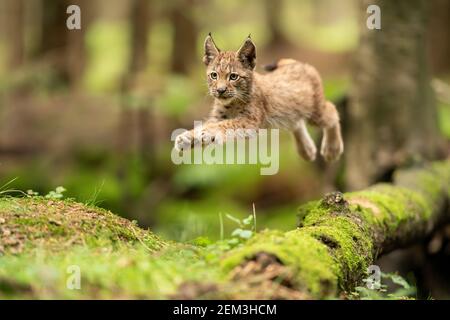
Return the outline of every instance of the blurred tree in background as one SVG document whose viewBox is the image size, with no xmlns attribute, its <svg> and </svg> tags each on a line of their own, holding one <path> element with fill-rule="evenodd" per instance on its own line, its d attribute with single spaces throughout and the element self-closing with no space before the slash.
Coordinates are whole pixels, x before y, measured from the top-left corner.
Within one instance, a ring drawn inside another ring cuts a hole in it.
<svg viewBox="0 0 450 320">
<path fill-rule="evenodd" d="M 194 62 L 197 58 L 197 50 L 198 28 L 193 13 L 193 7 L 197 5 L 203 5 L 201 0 L 178 0 L 169 3 L 169 15 L 171 23 L 173 27 L 172 46 L 171 71 L 177 74 L 188 74 Z"/>
<path fill-rule="evenodd" d="M 429 67 L 426 54 L 428 10 L 427 1 L 381 1 L 361 1 L 360 44 L 355 55 L 354 77 L 348 110 L 348 137 L 346 145 L 346 161 L 347 183 L 351 189 L 359 189 L 369 185 L 376 181 L 382 181 L 398 166 L 419 159 L 433 159 L 438 157 L 440 140 L 435 99 L 431 88 Z M 382 30 L 370 30 L 365 25 L 366 16 L 365 9 L 371 4 L 375 4 L 382 8 Z"/>
</svg>

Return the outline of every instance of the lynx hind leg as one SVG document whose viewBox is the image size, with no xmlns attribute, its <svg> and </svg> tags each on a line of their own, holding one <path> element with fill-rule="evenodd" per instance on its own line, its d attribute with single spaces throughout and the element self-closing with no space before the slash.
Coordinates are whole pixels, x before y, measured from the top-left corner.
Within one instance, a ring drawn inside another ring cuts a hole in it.
<svg viewBox="0 0 450 320">
<path fill-rule="evenodd" d="M 337 161 L 343 152 L 344 148 L 342 138 L 340 125 L 339 120 L 339 116 L 335 106 L 330 102 L 326 100 L 322 113 L 321 120 L 319 124 L 323 131 L 323 135 L 320 152 L 323 158 L 328 162 Z"/>
<path fill-rule="evenodd" d="M 314 142 L 309 134 L 304 120 L 302 118 L 297 125 L 294 131 L 293 131 L 297 147 L 297 150 L 301 157 L 308 161 L 314 161 L 316 157 L 317 150 Z"/>
</svg>

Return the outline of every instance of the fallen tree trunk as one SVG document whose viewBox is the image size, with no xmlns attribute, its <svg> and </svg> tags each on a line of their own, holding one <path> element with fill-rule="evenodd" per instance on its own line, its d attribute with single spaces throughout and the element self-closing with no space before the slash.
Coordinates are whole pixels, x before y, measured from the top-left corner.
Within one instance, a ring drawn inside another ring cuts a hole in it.
<svg viewBox="0 0 450 320">
<path fill-rule="evenodd" d="M 422 239 L 433 230 L 435 226 L 449 217 L 448 202 L 450 191 L 450 161 L 431 164 L 419 169 L 410 169 L 396 172 L 393 184 L 378 184 L 361 191 L 343 194 L 333 193 L 326 196 L 320 201 L 308 203 L 300 208 L 298 229 L 284 233 L 273 231 L 266 231 L 256 235 L 244 246 L 228 253 L 223 263 L 224 267 L 232 272 L 232 282 L 241 283 L 256 275 L 261 276 L 266 272 L 270 273 L 270 278 L 262 281 L 267 288 L 267 280 L 279 283 L 297 292 L 299 298 L 336 298 L 341 292 L 353 290 L 367 274 L 367 268 L 382 254 Z M 249 296 L 256 293 L 256 297 L 271 298 L 267 291 L 261 296 L 260 284 L 254 282 L 245 290 Z M 278 295 L 275 289 L 272 298 L 283 297 Z"/>
</svg>

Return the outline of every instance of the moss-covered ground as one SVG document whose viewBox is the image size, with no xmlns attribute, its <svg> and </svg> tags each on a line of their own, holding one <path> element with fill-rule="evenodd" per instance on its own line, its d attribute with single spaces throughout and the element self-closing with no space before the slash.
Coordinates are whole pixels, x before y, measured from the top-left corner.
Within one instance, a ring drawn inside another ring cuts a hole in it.
<svg viewBox="0 0 450 320">
<path fill-rule="evenodd" d="M 300 208 L 298 228 L 287 232 L 267 230 L 254 234 L 239 229 L 241 235 L 252 235 L 213 243 L 201 238 L 191 243 L 177 243 L 163 240 L 134 223 L 103 209 L 69 200 L 58 200 L 35 196 L 15 197 L 0 197 L 0 298 L 86 298 L 112 298 L 116 299 L 143 298 L 157 299 L 180 298 L 334 298 L 360 284 L 368 266 L 382 253 L 425 236 L 441 217 L 439 208 L 448 200 L 450 180 L 449 161 L 397 174 L 395 184 L 379 184 L 361 191 L 346 194 L 332 193 L 318 201 L 310 202 Z M 74 289 L 72 283 L 74 270 L 81 275 L 80 288 Z"/>
<path fill-rule="evenodd" d="M 136 224 L 107 211 L 91 206 L 87 206 L 71 201 L 50 200 L 38 197 L 24 198 L 13 198 L 5 197 L 0 199 L 0 298 L 60 298 L 112 298 L 116 299 L 141 298 L 149 298 L 153 299 L 166 298 L 175 293 L 181 283 L 198 280 L 219 282 L 222 277 L 216 259 L 205 259 L 205 249 L 200 246 L 167 242 L 162 240 L 149 231 L 139 228 Z M 72 280 L 73 270 L 71 266 L 79 268 L 81 279 L 81 288 L 70 290 L 66 284 Z"/>
</svg>

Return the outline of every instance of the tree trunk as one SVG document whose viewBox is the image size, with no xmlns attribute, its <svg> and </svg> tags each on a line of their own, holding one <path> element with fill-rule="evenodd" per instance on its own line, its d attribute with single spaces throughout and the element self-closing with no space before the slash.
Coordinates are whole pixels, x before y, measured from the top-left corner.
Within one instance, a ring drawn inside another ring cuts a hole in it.
<svg viewBox="0 0 450 320">
<path fill-rule="evenodd" d="M 63 84 L 75 86 L 79 85 L 82 78 L 86 63 L 86 56 L 85 35 L 89 26 L 94 8 L 91 2 L 84 0 L 65 1 L 41 0 L 41 39 L 35 51 L 35 55 L 46 62 L 51 65 L 56 74 L 57 79 L 61 81 Z M 66 27 L 66 22 L 69 15 L 66 11 L 68 6 L 72 4 L 77 5 L 81 8 L 81 30 L 76 29 L 70 30 Z"/>
<path fill-rule="evenodd" d="M 171 8 L 170 17 L 174 29 L 173 31 L 172 50 L 171 69 L 173 73 L 184 74 L 188 74 L 192 65 L 196 58 L 196 52 L 197 36 L 198 32 L 194 17 L 192 17 L 192 9 L 194 0 L 182 0 L 173 4 Z"/>
<path fill-rule="evenodd" d="M 122 202 L 123 210 L 130 211 L 133 205 L 132 197 L 128 183 L 129 157 L 132 152 L 132 147 L 137 146 L 139 155 L 143 164 L 147 164 L 145 175 L 148 176 L 153 162 L 149 160 L 149 154 L 153 154 L 153 145 L 150 143 L 152 135 L 152 117 L 149 106 L 149 97 L 141 91 L 143 86 L 141 76 L 145 71 L 148 61 L 147 53 L 148 35 L 150 24 L 150 1 L 146 0 L 133 0 L 131 3 L 131 13 L 130 17 L 131 31 L 130 43 L 131 51 L 128 67 L 128 73 L 123 77 L 122 90 L 123 96 L 118 128 L 118 145 L 119 163 L 118 176 L 122 183 L 123 188 L 122 195 Z"/>
<path fill-rule="evenodd" d="M 66 24 L 67 15 L 66 13 L 67 5 L 65 1 L 41 0 L 41 10 L 42 14 L 41 21 L 41 37 L 40 42 L 36 51 L 36 55 L 48 63 L 51 64 L 57 78 L 64 84 L 68 84 L 69 78 L 66 61 L 66 53 L 69 39 Z"/>
<path fill-rule="evenodd" d="M 93 16 L 94 15 L 93 10 L 95 10 L 94 6 L 90 0 L 70 0 L 70 4 L 78 5 L 81 10 L 81 30 L 69 30 L 67 35 L 68 39 L 67 46 L 66 64 L 67 72 L 70 84 L 75 87 L 79 85 L 82 79 L 86 65 L 87 55 L 85 41 L 85 36 Z"/>
<path fill-rule="evenodd" d="M 430 53 L 430 60 L 434 72 L 438 74 L 444 74 L 450 71 L 450 1 L 446 0 L 432 0 L 430 3 L 431 9 L 430 13 L 432 17 L 428 31 L 429 38 L 430 40 L 428 46 Z"/>
<path fill-rule="evenodd" d="M 133 0 L 132 5 L 130 22 L 131 20 L 131 56 L 129 62 L 129 74 L 133 77 L 138 73 L 144 71 L 147 64 L 147 51 L 148 37 L 150 13 L 149 1 L 145 0 Z"/>
<path fill-rule="evenodd" d="M 22 65 L 24 61 L 25 50 L 24 45 L 25 38 L 24 31 L 24 25 L 25 21 L 24 17 L 25 11 L 24 4 L 23 0 L 9 0 L 4 3 L 6 13 L 5 18 L 5 33 L 7 37 L 8 45 L 10 49 L 8 53 L 9 58 L 8 61 L 8 65 L 12 70 Z"/>
<path fill-rule="evenodd" d="M 265 0 L 264 4 L 266 19 L 270 37 L 267 46 L 269 51 L 272 47 L 272 49 L 279 49 L 279 47 L 284 47 L 290 45 L 290 43 L 282 31 L 281 18 L 282 11 L 284 2 L 280 0 L 280 1 Z"/>
<path fill-rule="evenodd" d="M 367 274 L 367 268 L 381 255 L 420 240 L 429 234 L 437 225 L 450 218 L 450 213 L 446 204 L 450 197 L 450 162 L 436 162 L 426 168 L 396 171 L 394 184 L 378 184 L 361 191 L 345 194 L 335 193 L 327 195 L 321 201 L 311 202 L 301 207 L 299 229 L 284 233 L 273 231 L 268 231 L 258 234 L 242 247 L 229 253 L 223 262 L 223 266 L 232 272 L 233 280 L 243 288 L 243 283 L 252 284 L 246 288 L 246 297 L 267 298 L 280 298 L 269 293 L 261 293 L 262 281 L 252 282 L 252 278 L 261 279 L 266 272 L 270 274 L 269 281 L 281 283 L 298 292 L 294 297 L 307 298 L 334 298 L 344 291 L 353 290 L 356 285 L 362 285 L 361 279 Z"/>
<path fill-rule="evenodd" d="M 353 81 L 348 109 L 348 135 L 346 143 L 346 186 L 351 189 L 359 189 L 377 181 L 382 181 L 396 167 L 408 161 L 436 158 L 439 148 L 439 140 L 435 102 L 431 89 L 426 54 L 427 9 L 425 0 L 401 1 L 378 0 L 374 1 L 363 1 L 360 11 L 364 13 L 360 23 L 361 29 L 360 45 L 356 52 Z M 381 9 L 381 30 L 369 30 L 366 26 L 366 8 L 371 4 L 377 4 Z"/>
</svg>

